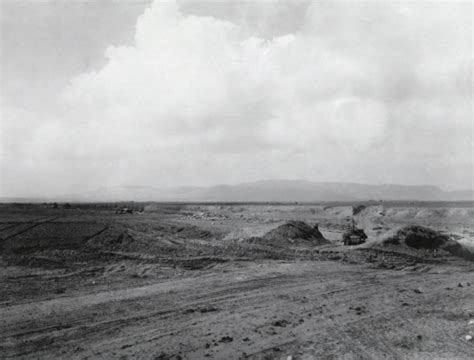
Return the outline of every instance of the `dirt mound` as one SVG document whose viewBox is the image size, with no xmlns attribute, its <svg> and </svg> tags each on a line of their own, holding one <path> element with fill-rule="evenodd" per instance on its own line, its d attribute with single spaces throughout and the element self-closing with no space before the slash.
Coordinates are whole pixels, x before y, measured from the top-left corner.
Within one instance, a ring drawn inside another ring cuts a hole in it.
<svg viewBox="0 0 474 360">
<path fill-rule="evenodd" d="M 467 260 L 474 261 L 474 251 L 462 245 L 447 235 L 423 226 L 409 225 L 395 230 L 388 233 L 380 242 L 381 245 L 390 246 L 401 246 L 419 251 L 423 251 L 426 253 L 441 253 L 446 252 L 459 257 L 463 258 Z"/>
<path fill-rule="evenodd" d="M 261 237 L 253 237 L 250 242 L 259 243 L 267 245 L 278 246 L 301 245 L 318 245 L 329 244 L 330 242 L 322 235 L 317 226 L 313 227 L 302 221 L 290 221 L 286 223 L 272 230 L 271 230 Z"/>
<path fill-rule="evenodd" d="M 400 245 L 398 244 L 405 245 L 417 249 L 440 249 L 450 241 L 450 237 L 439 232 L 426 227 L 414 225 L 409 225 L 396 230 L 394 234 L 390 234 L 385 238 L 383 242 L 389 244 Z"/>
</svg>

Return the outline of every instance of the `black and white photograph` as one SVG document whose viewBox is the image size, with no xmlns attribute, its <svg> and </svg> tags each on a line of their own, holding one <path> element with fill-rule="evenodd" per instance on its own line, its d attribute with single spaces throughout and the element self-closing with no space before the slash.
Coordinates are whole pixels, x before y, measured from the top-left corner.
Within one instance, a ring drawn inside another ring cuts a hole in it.
<svg viewBox="0 0 474 360">
<path fill-rule="evenodd" d="M 0 359 L 314 360 L 469 360 L 474 358 L 474 26 L 474 1 L 463 0 L 0 0 Z"/>
</svg>

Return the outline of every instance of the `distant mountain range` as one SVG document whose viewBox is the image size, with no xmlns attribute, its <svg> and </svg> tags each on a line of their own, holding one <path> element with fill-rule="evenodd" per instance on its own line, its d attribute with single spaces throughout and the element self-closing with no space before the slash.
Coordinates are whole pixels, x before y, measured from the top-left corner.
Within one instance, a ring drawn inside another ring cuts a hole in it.
<svg viewBox="0 0 474 360">
<path fill-rule="evenodd" d="M 40 201 L 73 201 L 90 202 L 117 201 L 170 201 L 185 202 L 189 201 L 228 202 L 296 202 L 339 201 L 397 200 L 440 201 L 474 201 L 474 190 L 454 191 L 445 191 L 436 186 L 425 185 L 421 186 L 395 185 L 372 185 L 352 183 L 326 182 L 315 182 L 300 180 L 266 180 L 232 185 L 219 185 L 208 187 L 182 187 L 160 188 L 141 186 L 106 187 L 89 192 L 53 198 L 44 199 Z M 2 198 L 2 202 L 23 201 L 27 199 Z M 30 201 L 39 201 L 40 199 L 30 199 Z"/>
</svg>

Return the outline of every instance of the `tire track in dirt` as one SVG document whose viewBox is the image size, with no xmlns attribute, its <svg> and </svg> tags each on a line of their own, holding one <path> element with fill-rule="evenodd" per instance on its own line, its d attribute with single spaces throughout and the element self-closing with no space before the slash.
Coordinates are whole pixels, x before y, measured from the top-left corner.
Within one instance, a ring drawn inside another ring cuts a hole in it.
<svg viewBox="0 0 474 360">
<path fill-rule="evenodd" d="M 221 300 L 222 301 L 236 294 L 242 295 L 254 290 L 261 291 L 264 287 L 276 286 L 287 282 L 290 287 L 298 287 L 300 283 L 295 283 L 293 277 L 282 275 L 269 277 L 239 281 L 229 285 L 224 285 L 223 289 L 212 292 L 205 290 L 201 292 L 191 294 L 187 296 L 180 296 L 182 302 L 186 300 L 194 300 L 187 305 L 191 306 L 200 304 L 202 299 L 203 303 Z M 156 295 L 155 293 L 148 294 L 145 289 L 158 287 L 162 284 L 160 284 L 136 288 L 137 292 L 134 293 L 134 289 L 126 289 L 125 294 L 119 295 L 124 291 L 109 292 L 105 292 L 97 294 L 82 296 L 78 298 L 64 298 L 56 300 L 47 300 L 42 303 L 33 304 L 40 311 L 47 312 L 48 306 L 56 306 L 56 303 L 66 303 L 66 308 L 69 302 L 87 303 L 89 306 L 103 302 L 107 303 L 113 298 L 115 303 L 117 300 L 124 301 L 133 301 L 138 298 L 143 297 L 150 297 Z M 15 307 L 7 307 L 3 317 L 8 319 L 8 313 L 15 312 Z M 25 303 L 18 307 L 19 313 L 23 307 L 27 307 L 32 304 Z M 94 303 L 91 298 L 99 298 L 99 302 Z M 325 291 L 329 295 L 335 291 Z M 299 282 L 307 282 L 303 279 L 299 279 Z M 326 281 L 325 277 L 324 279 L 318 279 L 322 282 Z M 105 294 L 106 295 L 102 300 L 100 296 Z M 337 292 L 344 290 L 334 290 Z M 186 306 L 185 302 L 183 306 Z"/>
<path fill-rule="evenodd" d="M 104 228 L 89 236 L 88 236 L 84 239 L 84 243 L 85 243 L 90 240 L 98 236 L 109 229 L 110 228 L 109 226 L 105 226 Z"/>
<path fill-rule="evenodd" d="M 21 225 L 31 223 L 35 223 L 49 218 L 52 216 L 42 216 L 35 219 L 34 219 L 23 221 L 15 221 L 5 222 L 2 224 L 7 224 L 6 227 L 0 228 L 0 231 L 2 231 Z"/>
<path fill-rule="evenodd" d="M 384 309 L 383 311 L 373 312 L 369 315 L 364 316 L 360 316 L 355 320 L 349 322 L 345 319 L 342 323 L 334 320 L 336 317 L 341 315 L 338 308 L 333 309 L 330 311 L 325 311 L 319 315 L 316 316 L 319 325 L 322 321 L 324 324 L 324 333 L 329 329 L 334 330 L 334 338 L 341 338 L 341 330 L 343 333 L 343 337 L 347 340 L 349 337 L 344 333 L 348 331 L 344 329 L 351 323 L 355 323 L 353 324 L 370 320 L 382 315 L 389 315 L 399 311 L 398 307 L 395 306 L 388 309 Z M 363 287 L 357 286 L 350 288 L 346 288 L 347 291 L 345 295 L 349 295 L 351 298 L 356 297 L 359 295 L 356 290 L 359 289 L 361 294 L 365 296 L 372 296 L 378 293 L 378 288 L 372 288 L 368 285 Z M 309 335 L 302 333 L 298 338 L 299 341 L 312 337 L 316 334 L 321 334 L 321 332 L 316 332 L 312 331 Z M 368 352 L 364 348 L 361 344 L 356 345 L 360 350 L 359 352 L 363 354 L 365 358 L 372 358 Z M 315 313 L 314 308 L 303 312 L 299 312 L 297 317 L 307 317 L 307 313 Z M 261 352 L 257 352 L 252 355 L 258 355 Z M 369 293 L 365 290 L 372 289 Z M 263 326 L 269 325 L 267 323 Z M 339 294 L 340 296 L 345 294 Z M 281 345 L 277 346 L 281 348 Z M 270 348 L 265 350 L 272 349 Z"/>
<path fill-rule="evenodd" d="M 154 337 L 160 338 L 165 335 L 161 334 L 156 335 L 156 329 L 155 329 L 150 330 L 154 333 Z M 138 335 L 135 336 L 138 337 L 142 339 L 143 341 L 143 338 L 146 334 L 143 332 L 142 332 Z M 175 310 L 179 313 L 186 308 L 186 306 L 184 306 Z M 132 337 L 128 336 L 125 338 L 129 341 L 132 339 L 130 338 Z M 176 320 L 176 316 L 175 318 L 176 313 L 174 311 L 173 319 Z M 265 298 L 266 297 L 265 294 L 263 294 L 259 297 L 263 298 L 261 297 Z M 153 320 L 156 321 L 152 314 L 147 315 L 153 317 Z M 169 313 L 166 315 L 171 316 L 173 311 Z M 134 345 L 127 345 L 127 347 L 131 347 Z M 196 305 L 196 303 L 191 304 L 194 305 Z M 181 329 L 184 331 L 187 329 Z M 167 328 L 163 329 L 166 330 L 166 329 Z M 351 289 L 346 289 L 349 290 Z M 141 340 L 140 343 L 142 342 Z"/>
<path fill-rule="evenodd" d="M 182 305 L 177 304 L 167 309 L 151 313 L 141 314 L 103 322 L 101 325 L 109 324 L 113 325 L 117 324 L 122 325 L 127 322 L 132 322 L 144 319 L 172 313 L 178 313 L 184 311 L 188 308 L 206 305 L 210 303 L 218 303 L 219 301 L 226 301 L 229 296 L 236 293 L 241 294 L 242 292 L 261 289 L 263 284 L 272 278 L 266 278 L 262 279 L 252 279 L 243 283 L 239 282 L 239 286 L 233 287 L 212 293 L 207 293 L 204 291 L 199 295 L 181 296 Z M 21 337 L 35 333 L 40 333 L 50 329 L 57 330 L 58 325 L 50 325 L 52 326 L 43 327 L 36 330 L 30 329 L 25 332 L 21 332 L 13 333 L 3 332 L 3 336 L 0 339 L 5 339 L 11 337 Z M 126 306 L 128 301 L 134 301 L 141 296 L 137 295 L 125 299 L 121 299 L 121 306 Z M 82 318 L 68 323 L 74 326 L 80 325 L 82 322 L 86 322 L 91 319 L 86 318 Z M 29 327 L 33 325 L 34 321 L 29 320 L 23 323 L 16 323 L 21 327 Z M 111 295 L 108 301 L 101 302 L 95 305 L 104 305 L 110 307 L 109 302 L 117 302 L 117 299 L 111 300 Z M 144 298 L 153 298 L 155 294 L 147 294 Z M 185 302 L 192 299 L 198 300 Z M 7 318 L 8 314 L 7 312 L 4 317 Z M 82 302 L 78 298 L 77 302 Z M 64 312 L 68 311 L 65 308 Z M 94 324 L 89 325 L 94 327 Z M 70 328 L 70 325 L 65 328 Z M 83 302 L 87 304 L 88 301 Z M 23 304 L 27 306 L 28 304 Z"/>
<path fill-rule="evenodd" d="M 63 307 L 58 308 L 59 313 L 72 311 L 71 318 L 65 318 L 62 327 L 55 323 L 48 326 L 39 326 L 48 314 L 48 308 L 42 308 L 43 314 L 35 320 L 15 322 L 15 317 L 9 319 L 13 328 L 26 327 L 38 327 L 27 331 L 5 333 L 1 344 L 10 356 L 27 356 L 73 344 L 92 341 L 91 345 L 96 344 L 97 350 L 105 354 L 115 348 L 124 346 L 129 351 L 133 353 L 135 347 L 153 347 L 154 342 L 164 340 L 171 331 L 174 335 L 191 331 L 198 331 L 197 336 L 204 339 L 206 335 L 189 325 L 189 319 L 193 319 L 199 327 L 205 328 L 205 324 L 219 324 L 232 318 L 229 312 L 237 312 L 242 315 L 268 311 L 276 311 L 271 308 L 275 304 L 285 312 L 285 304 L 296 304 L 299 300 L 279 298 L 274 302 L 270 300 L 279 294 L 303 294 L 311 301 L 295 308 L 299 317 L 304 316 L 318 308 L 319 302 L 315 304 L 311 302 L 317 299 L 325 299 L 334 308 L 315 318 L 324 323 L 320 332 L 311 331 L 308 335 L 299 334 L 298 339 L 288 342 L 288 336 L 276 335 L 258 343 L 254 356 L 265 352 L 265 343 L 284 348 L 301 344 L 318 334 L 325 334 L 329 331 L 340 331 L 341 326 L 352 324 L 369 323 L 388 318 L 399 318 L 400 306 L 385 307 L 384 311 L 374 311 L 369 315 L 350 321 L 336 321 L 329 318 L 341 315 L 341 309 L 334 305 L 352 300 L 361 301 L 372 298 L 385 291 L 396 291 L 400 287 L 413 287 L 423 274 L 401 274 L 397 272 L 374 270 L 366 270 L 357 272 L 341 271 L 335 276 L 343 275 L 344 281 L 330 290 L 326 285 L 331 285 L 331 280 L 335 275 L 329 271 L 322 273 L 317 269 L 293 275 L 281 274 L 235 282 L 229 284 L 224 281 L 216 284 L 213 275 L 200 283 L 195 279 L 187 279 L 173 294 L 159 288 L 161 284 L 155 284 L 141 288 L 137 294 L 132 288 L 119 293 L 119 299 L 114 299 L 113 292 L 94 294 L 100 301 L 92 305 L 92 310 L 100 314 L 95 321 L 89 316 L 79 316 L 90 304 L 81 297 L 62 299 Z M 213 306 L 218 308 L 216 313 L 212 312 L 203 314 L 198 311 L 190 315 L 185 312 L 191 308 L 198 308 L 204 306 Z M 270 325 L 269 320 L 260 318 L 260 326 L 244 325 L 244 329 L 258 329 Z M 371 345 L 377 349 L 390 347 L 383 339 L 378 339 Z M 357 352 L 366 357 L 370 352 L 364 344 L 358 344 Z M 343 338 L 350 343 L 354 341 L 350 331 Z M 72 301 L 82 302 L 81 306 L 70 308 Z M 22 349 L 15 347 L 14 342 L 22 339 Z M 187 351 L 198 351 L 200 345 L 190 346 Z M 135 301 L 140 301 L 140 308 L 130 308 Z M 126 315 L 117 317 L 124 308 L 129 311 Z M 167 302 L 171 304 L 158 310 L 155 308 Z M 50 344 L 46 339 L 53 339 L 55 344 Z M 55 302 L 44 302 L 54 307 Z M 434 278 L 428 284 L 438 280 Z M 17 314 L 22 309 L 17 307 Z M 399 356 L 394 351 L 394 357 Z"/>
<path fill-rule="evenodd" d="M 17 223 L 6 225 L 5 227 L 1 228 L 0 227 L 0 232 L 16 227 L 22 225 L 26 223 L 24 222 L 17 222 Z"/>
<path fill-rule="evenodd" d="M 161 311 L 154 314 L 147 313 L 142 317 L 133 316 L 125 319 L 123 318 L 118 320 L 102 322 L 85 327 L 81 327 L 80 324 L 72 324 L 69 322 L 67 326 L 54 326 L 47 328 L 38 329 L 39 332 L 43 332 L 49 330 L 53 330 L 58 336 L 60 331 L 64 337 L 65 332 L 74 332 L 77 339 L 77 331 L 87 330 L 88 334 L 92 331 L 96 334 L 103 331 L 109 333 L 115 329 L 113 328 L 119 329 L 128 323 L 134 323 L 138 321 L 151 318 L 156 321 L 156 316 L 165 314 L 169 316 L 173 314 L 179 313 L 186 309 L 186 307 L 199 305 L 208 303 L 208 301 L 200 303 L 188 303 L 180 307 L 171 309 L 168 311 Z M 329 292 L 324 292 L 324 294 L 335 294 L 334 290 Z M 51 338 L 52 335 L 50 331 L 47 338 Z M 41 342 L 43 337 L 39 337 L 38 341 Z M 37 350 L 38 346 L 33 347 Z M 140 337 L 144 335 L 140 333 Z M 345 289 L 348 291 L 352 289 Z M 75 329 L 72 328 L 76 325 Z"/>
<path fill-rule="evenodd" d="M 207 289 L 200 292 L 194 292 L 188 295 L 184 294 L 180 296 L 180 301 L 184 307 L 201 305 L 206 303 L 219 302 L 225 301 L 233 298 L 235 294 L 249 296 L 250 291 L 259 291 L 255 295 L 258 299 L 263 289 L 268 288 L 272 293 L 277 285 L 279 290 L 288 292 L 293 288 L 301 287 L 301 283 L 307 286 L 307 279 L 284 275 L 267 277 L 235 282 L 229 285 L 224 284 L 222 289 L 210 292 Z M 139 298 L 152 298 L 156 295 L 167 295 L 165 294 L 160 294 L 160 285 L 166 286 L 166 284 L 155 284 L 143 287 L 109 292 L 104 292 L 77 297 L 48 300 L 38 303 L 25 303 L 18 306 L 10 306 L 5 309 L 4 320 L 8 318 L 9 314 L 17 312 L 21 313 L 23 307 L 27 308 L 31 305 L 37 307 L 39 312 L 43 312 L 48 313 L 48 307 L 54 307 L 56 312 L 60 311 L 59 307 L 61 303 L 65 304 L 65 308 L 72 305 L 83 303 L 89 306 L 100 305 L 103 303 L 116 302 L 121 301 L 125 306 L 127 301 L 134 301 Z M 349 287 L 321 292 L 317 295 L 328 295 L 349 290 L 361 288 L 361 284 L 355 282 L 351 280 L 353 284 Z M 324 283 L 329 279 L 325 278 L 316 278 L 320 283 Z M 371 287 L 375 284 L 372 282 L 365 287 Z M 80 309 L 72 307 L 68 311 Z M 286 287 L 279 286 L 286 283 Z M 316 279 L 312 278 L 313 284 Z M 177 311 L 183 310 L 180 307 Z M 151 292 L 146 291 L 151 288 Z M 190 303 L 185 303 L 188 299 Z"/>
<path fill-rule="evenodd" d="M 380 333 L 370 330 L 374 323 L 378 323 L 384 318 L 389 318 L 392 323 L 394 320 L 405 323 L 408 319 L 406 315 L 400 314 L 400 308 L 394 307 L 359 317 L 353 320 L 346 320 L 342 323 L 335 322 L 330 319 L 331 313 L 326 314 L 317 320 L 326 324 L 315 331 L 312 331 L 308 334 L 305 333 L 299 334 L 297 341 L 287 342 L 272 345 L 254 352 L 247 354 L 246 358 L 251 359 L 259 359 L 270 352 L 277 346 L 282 353 L 293 354 L 298 353 L 298 349 L 312 346 L 314 338 L 322 337 L 322 342 L 330 341 L 330 339 L 337 339 L 337 343 L 342 343 L 345 347 L 350 349 L 351 356 L 356 356 L 356 358 L 371 359 L 406 359 L 411 357 L 395 348 Z M 458 341 L 455 346 L 460 346 Z M 360 339 L 365 340 L 363 344 Z M 320 355 L 315 358 L 321 358 Z"/>
<path fill-rule="evenodd" d="M 2 239 L 0 239 L 0 243 L 3 241 L 9 240 L 21 234 L 25 233 L 34 228 L 43 224 L 50 223 L 62 217 L 60 216 L 57 216 L 53 217 L 46 217 L 44 221 L 39 221 L 39 220 L 33 223 L 34 224 L 16 233 L 10 235 Z"/>
<path fill-rule="evenodd" d="M 364 359 L 379 359 L 375 356 L 357 338 L 349 335 L 347 327 L 357 325 L 357 329 L 364 329 L 363 324 L 375 321 L 379 315 L 394 315 L 399 310 L 395 307 L 377 313 L 359 317 L 354 320 L 348 320 L 341 324 L 333 321 L 329 318 L 335 313 L 327 313 L 318 318 L 318 324 L 324 323 L 324 326 L 320 326 L 315 330 L 308 333 L 299 333 L 297 340 L 290 342 L 291 346 L 287 346 L 285 342 L 272 345 L 254 352 L 247 355 L 247 358 L 253 359 L 277 347 L 283 352 L 292 353 L 297 353 L 296 347 L 302 347 L 312 343 L 312 339 L 316 337 L 323 337 L 324 340 L 328 339 L 338 339 L 338 343 L 343 343 L 346 347 L 350 347 L 352 354 L 362 355 Z M 374 343 L 376 348 L 382 348 L 382 353 L 390 353 L 385 349 L 385 343 L 376 341 Z"/>
<path fill-rule="evenodd" d="M 217 305 L 228 302 L 235 299 L 235 302 L 241 302 L 243 296 L 247 302 L 252 299 L 258 302 L 262 296 L 264 290 L 267 290 L 264 295 L 269 296 L 275 291 L 275 287 L 280 292 L 290 293 L 298 289 L 302 292 L 302 286 L 307 288 L 314 285 L 314 281 L 318 280 L 319 285 L 327 282 L 328 278 L 312 278 L 313 283 L 308 286 L 308 279 L 303 277 L 298 279 L 288 276 L 281 275 L 269 277 L 242 281 L 228 285 L 224 285 L 223 289 L 210 292 L 206 290 L 186 296 L 180 296 L 180 306 L 175 306 L 165 311 L 160 311 L 156 313 L 146 313 L 147 317 L 183 311 L 190 307 L 195 307 L 208 304 Z M 331 290 L 325 290 L 311 294 L 318 296 L 327 296 L 346 292 L 373 288 L 375 284 L 371 278 L 366 278 L 358 281 L 348 279 L 353 285 L 342 288 Z M 129 298 L 118 299 L 110 294 L 104 302 L 109 307 L 108 303 L 112 297 L 114 302 L 121 301 L 121 305 L 126 306 L 127 302 L 134 301 L 142 296 L 138 294 Z M 14 334 L 10 334 L 2 337 L 3 339 L 9 336 L 20 337 L 24 335 L 20 332 Z M 140 315 L 128 318 L 130 321 L 142 319 Z M 144 298 L 153 298 L 155 294 L 145 294 Z M 21 326 L 31 326 L 31 320 L 24 324 L 20 323 Z M 122 319 L 118 319 L 110 322 L 111 325 L 116 321 L 122 324 Z M 76 299 L 79 302 L 83 302 L 87 304 L 87 300 Z M 366 280 L 370 280 L 369 284 L 363 284 Z M 101 305 L 100 301 L 99 303 L 91 305 Z M 45 330 L 44 327 L 37 332 Z M 94 294 L 98 296 L 104 293 Z M 52 324 L 51 328 L 57 327 Z M 76 325 L 82 320 L 78 322 L 74 321 Z M 29 330 L 28 333 L 35 331 Z M 68 301 L 67 297 L 64 301 Z M 250 305 L 254 306 L 254 302 Z"/>
<path fill-rule="evenodd" d="M 371 320 L 367 327 L 370 328 L 378 317 L 382 316 L 387 317 L 387 315 L 391 315 L 390 317 L 391 319 L 396 318 L 400 313 L 400 308 L 396 306 L 390 310 L 386 310 L 377 312 L 365 317 L 361 317 L 361 318 L 350 323 L 356 324 L 361 321 Z M 386 348 L 390 349 L 391 346 L 379 337 L 381 345 L 377 347 L 384 349 L 379 354 L 388 354 L 392 352 L 393 358 L 399 358 L 402 356 L 401 353 L 395 350 L 391 351 L 390 350 L 386 351 L 385 347 Z M 341 331 L 341 327 L 343 330 L 346 323 L 348 322 L 344 322 L 343 324 L 334 325 L 338 332 Z M 352 291 L 348 293 L 350 295 L 354 294 Z M 366 354 L 364 354 L 364 357 L 367 357 Z M 335 336 L 339 336 L 336 333 Z M 379 290 L 378 288 L 374 290 Z M 358 324 L 358 329 L 360 326 Z"/>
</svg>

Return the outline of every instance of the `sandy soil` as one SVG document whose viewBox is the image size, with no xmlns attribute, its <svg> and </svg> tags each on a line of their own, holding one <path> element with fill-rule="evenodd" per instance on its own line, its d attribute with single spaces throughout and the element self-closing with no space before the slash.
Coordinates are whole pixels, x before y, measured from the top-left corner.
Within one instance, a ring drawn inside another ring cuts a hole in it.
<svg viewBox="0 0 474 360">
<path fill-rule="evenodd" d="M 58 358 L 253 359 L 359 359 L 472 359 L 474 352 L 474 341 L 466 341 L 466 335 L 474 333 L 474 326 L 468 323 L 474 316 L 474 263 L 455 258 L 436 257 L 424 259 L 411 255 L 341 246 L 341 234 L 350 218 L 352 206 L 302 205 L 149 205 L 143 214 L 118 215 L 104 205 L 92 208 L 54 209 L 40 206 L 22 207 L 0 206 L 0 358 Z M 373 240 L 379 233 L 371 228 L 418 222 L 460 237 L 466 244 L 471 244 L 474 227 L 470 218 L 472 206 L 397 205 L 370 206 L 356 216 Z M 317 223 L 332 244 L 310 249 L 277 249 L 245 243 L 246 238 L 260 235 L 289 219 Z"/>
</svg>

